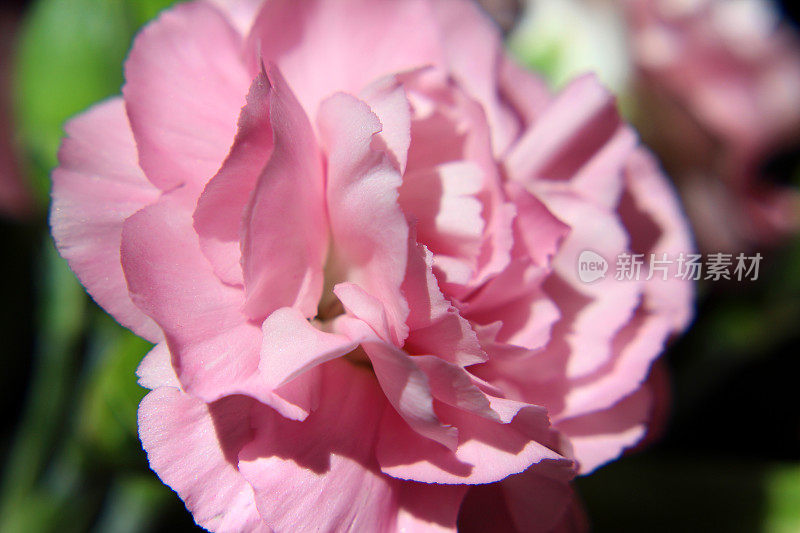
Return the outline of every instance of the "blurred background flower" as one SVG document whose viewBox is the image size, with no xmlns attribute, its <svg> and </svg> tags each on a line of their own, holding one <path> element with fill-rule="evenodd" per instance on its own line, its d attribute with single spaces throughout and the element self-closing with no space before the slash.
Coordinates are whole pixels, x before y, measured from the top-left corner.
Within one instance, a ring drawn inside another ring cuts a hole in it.
<svg viewBox="0 0 800 533">
<path fill-rule="evenodd" d="M 759 252 L 765 256 L 758 282 L 704 282 L 695 326 L 671 349 L 665 371 L 654 377 L 673 398 L 661 437 L 636 454 L 606 466 L 576 484 L 595 531 L 800 531 L 800 404 L 795 388 L 800 369 L 800 241 L 797 237 L 800 127 L 800 63 L 794 4 L 747 0 L 480 0 L 509 34 L 509 44 L 522 63 L 546 75 L 556 88 L 577 73 L 593 69 L 619 96 L 621 106 L 679 185 L 701 247 L 706 251 Z M 120 532 L 193 530 L 194 526 L 177 497 L 150 473 L 136 435 L 136 406 L 146 392 L 137 385 L 134 370 L 149 345 L 116 324 L 88 298 L 53 247 L 46 224 L 49 182 L 64 121 L 94 102 L 120 91 L 122 62 L 139 27 L 172 2 L 168 0 L 41 0 L 5 2 L 0 10 L 0 243 L 4 252 L 0 278 L 4 416 L 1 433 L 0 532 L 75 531 Z"/>
</svg>

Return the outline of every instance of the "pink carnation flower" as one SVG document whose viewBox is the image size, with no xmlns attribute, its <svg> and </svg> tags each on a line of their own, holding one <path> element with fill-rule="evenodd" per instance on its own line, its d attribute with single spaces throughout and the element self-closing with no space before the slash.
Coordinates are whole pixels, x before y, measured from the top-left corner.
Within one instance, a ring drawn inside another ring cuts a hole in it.
<svg viewBox="0 0 800 533">
<path fill-rule="evenodd" d="M 611 260 L 622 251 L 677 254 L 692 247 L 684 218 L 664 176 L 616 112 L 614 100 L 592 77 L 580 78 L 555 97 L 507 58 L 497 32 L 474 5 L 463 0 L 372 0 L 326 1 L 271 0 L 264 3 L 186 3 L 165 13 L 138 36 L 125 66 L 123 96 L 98 105 L 69 123 L 54 178 L 51 224 L 59 248 L 95 300 L 126 326 L 157 345 L 139 367 L 140 383 L 152 390 L 139 406 L 140 436 L 153 470 L 179 494 L 199 525 L 214 531 L 421 531 L 476 527 L 491 514 L 493 527 L 525 531 L 574 530 L 584 527 L 567 481 L 616 457 L 643 438 L 653 398 L 645 379 L 668 337 L 684 328 L 691 315 L 692 285 L 679 279 L 615 281 L 612 273 L 590 284 L 578 280 L 577 257 L 587 248 Z"/>
<path fill-rule="evenodd" d="M 800 139 L 800 43 L 796 34 L 780 20 L 770 0 L 626 0 L 640 83 L 640 91 L 654 127 L 648 136 L 672 165 L 670 170 L 679 183 L 701 245 L 710 250 L 740 251 L 758 244 L 769 243 L 800 229 L 800 191 L 795 187 L 777 184 L 767 176 L 764 167 L 769 159 L 783 151 L 796 148 Z"/>
</svg>

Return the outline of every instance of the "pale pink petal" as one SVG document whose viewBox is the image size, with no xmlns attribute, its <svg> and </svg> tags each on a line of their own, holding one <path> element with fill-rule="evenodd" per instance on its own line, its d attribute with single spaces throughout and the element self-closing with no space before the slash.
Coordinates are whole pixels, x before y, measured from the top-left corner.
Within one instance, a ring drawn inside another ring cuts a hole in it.
<svg viewBox="0 0 800 533">
<path fill-rule="evenodd" d="M 375 432 L 386 403 L 376 383 L 367 371 L 345 362 L 333 361 L 321 367 L 325 375 L 319 408 L 301 423 L 282 418 L 269 409 L 260 408 L 254 415 L 255 439 L 239 454 L 239 469 L 253 486 L 258 509 L 267 525 L 277 531 L 389 531 L 398 515 L 392 480 L 381 474 L 374 463 L 373 452 Z"/>
<path fill-rule="evenodd" d="M 242 241 L 242 266 L 247 297 L 244 310 L 252 319 L 263 319 L 276 309 L 285 306 L 295 306 L 307 317 L 315 317 L 323 286 L 323 269 L 328 243 L 328 231 L 324 198 L 323 162 L 307 117 L 280 73 L 275 67 L 270 72 L 272 87 L 270 98 L 270 118 L 274 135 L 274 148 L 270 160 L 259 179 L 246 211 Z"/>
<path fill-rule="evenodd" d="M 539 266 L 549 266 L 552 258 L 556 253 L 570 230 L 569 226 L 560 220 L 537 198 L 517 183 L 509 182 L 505 187 L 510 200 L 514 203 L 517 213 L 515 220 L 515 226 L 517 241 L 525 246 L 524 255 L 531 258 Z"/>
<path fill-rule="evenodd" d="M 230 147 L 236 131 L 236 119 L 245 100 L 251 78 L 241 59 L 242 39 L 223 14 L 211 5 L 203 2 L 192 2 L 179 5 L 165 12 L 138 35 L 125 65 L 126 83 L 122 90 L 138 149 L 140 165 L 149 179 L 161 189 L 168 190 L 183 184 L 198 194 L 206 183 L 218 170 Z"/>
<path fill-rule="evenodd" d="M 574 81 L 558 94 L 544 110 L 536 122 L 512 148 L 505 162 L 509 178 L 530 188 L 564 187 L 563 182 L 572 178 L 588 164 L 593 163 L 594 156 L 605 157 L 603 150 L 607 143 L 612 143 L 611 156 L 617 153 L 617 143 L 621 144 L 619 150 L 630 150 L 632 146 L 618 113 L 613 95 L 600 85 L 593 75 L 586 75 Z M 596 183 L 589 180 L 592 190 L 600 190 L 605 194 L 615 197 L 621 187 L 618 169 L 612 168 L 610 175 L 592 174 Z M 605 168 L 603 164 L 597 163 L 598 168 Z M 621 140 L 616 140 L 617 134 L 622 135 Z"/>
<path fill-rule="evenodd" d="M 581 474 L 588 474 L 600 466 L 619 457 L 624 451 L 636 445 L 646 434 L 652 406 L 652 395 L 649 389 L 643 387 L 609 408 L 585 414 L 581 416 L 559 421 L 557 427 L 569 440 L 575 457 L 578 462 Z"/>
<path fill-rule="evenodd" d="M 433 398 L 426 373 L 418 366 L 415 357 L 410 356 L 403 351 L 385 343 L 372 341 L 366 341 L 361 343 L 371 363 L 377 378 L 388 400 L 410 427 L 419 434 L 448 448 L 454 448 L 458 439 L 458 433 L 455 428 L 441 423 L 434 410 Z"/>
<path fill-rule="evenodd" d="M 53 173 L 52 208 L 49 222 L 58 249 L 95 301 L 125 326 L 154 343 L 162 337 L 156 325 L 131 302 L 121 266 L 119 250 L 123 223 L 126 218 L 145 206 L 156 201 L 161 193 L 145 177 L 138 166 L 135 142 L 131 133 L 122 100 L 115 98 L 92 108 L 66 124 L 67 137 L 63 142 L 59 152 L 60 165 Z"/>
<path fill-rule="evenodd" d="M 410 331 L 404 346 L 406 352 L 417 355 L 433 354 L 442 359 L 465 366 L 486 361 L 486 355 L 481 346 L 477 336 L 470 324 L 442 294 L 432 270 L 433 262 L 432 254 L 423 246 L 416 244 L 413 238 L 409 240 L 409 247 L 407 271 L 402 287 L 403 292 L 409 303 L 410 312 L 407 321 Z"/>
<path fill-rule="evenodd" d="M 503 415 L 495 411 L 489 398 L 474 382 L 471 375 L 462 367 L 443 360 L 435 356 L 415 356 L 412 361 L 425 373 L 431 393 L 436 399 L 450 405 L 491 419 L 499 421 Z"/>
<path fill-rule="evenodd" d="M 165 484 L 173 488 L 185 503 L 198 525 L 213 531 L 225 532 L 254 531 L 268 532 L 257 510 L 252 488 L 236 468 L 237 454 L 244 444 L 252 439 L 249 420 L 254 401 L 244 397 L 230 397 L 208 405 L 170 387 L 163 387 L 149 393 L 141 403 L 139 409 L 139 435 L 151 466 Z"/>
<path fill-rule="evenodd" d="M 507 266 L 513 244 L 512 224 L 515 212 L 513 205 L 507 202 L 501 184 L 501 175 L 491 147 L 491 133 L 483 107 L 439 71 L 423 70 L 407 77 L 406 84 L 414 112 L 408 170 L 404 179 L 400 200 L 405 212 L 415 219 L 419 238 L 434 254 L 434 264 L 445 291 L 460 299 Z"/>
<path fill-rule="evenodd" d="M 524 130 L 534 123 L 552 99 L 552 95 L 543 77 L 538 76 L 529 70 L 517 64 L 514 59 L 506 55 L 501 64 L 498 82 L 501 97 L 517 114 Z"/>
<path fill-rule="evenodd" d="M 670 335 L 674 331 L 668 318 L 650 314 L 640 310 L 614 339 L 612 346 L 615 355 L 613 359 L 586 379 L 574 384 L 565 396 L 565 405 L 562 411 L 554 415 L 554 420 L 574 417 L 610 407 L 621 399 L 639 389 L 647 378 L 653 361 L 661 354 Z"/>
<path fill-rule="evenodd" d="M 298 310 L 291 308 L 282 308 L 275 311 L 263 322 L 262 329 L 264 334 L 259 368 L 266 382 L 272 389 L 290 381 L 310 368 L 339 357 L 355 349 L 358 344 L 345 336 L 323 332 L 314 327 Z"/>
<path fill-rule="evenodd" d="M 367 293 L 356 284 L 345 282 L 337 285 L 332 289 L 346 311 L 346 315 L 338 317 L 334 322 L 334 330 L 342 333 L 354 340 L 360 340 L 374 335 L 386 342 L 393 342 L 391 336 L 385 310 L 381 302 Z"/>
<path fill-rule="evenodd" d="M 628 323 L 640 299 L 642 281 L 632 280 L 617 280 L 614 265 L 619 254 L 628 251 L 629 241 L 627 233 L 616 216 L 603 208 L 568 194 L 549 194 L 544 199 L 545 203 L 552 212 L 572 228 L 553 261 L 553 267 L 559 279 L 550 278 L 546 285 L 546 291 L 561 311 L 566 340 L 570 350 L 568 365 L 566 371 L 568 376 L 577 378 L 592 372 L 611 358 L 611 341 L 619 330 Z M 582 283 L 578 277 L 577 268 L 579 256 L 585 249 L 600 254 L 610 265 L 605 277 L 591 283 Z"/>
<path fill-rule="evenodd" d="M 463 0 L 442 0 L 433 3 L 437 21 L 441 29 L 448 69 L 461 86 L 475 99 L 479 102 L 485 111 L 491 128 L 491 140 L 494 153 L 499 156 L 504 153 L 518 135 L 520 125 L 516 116 L 502 101 L 496 85 L 496 80 L 504 60 L 505 54 L 500 31 L 480 9 L 476 3 Z"/>
<path fill-rule="evenodd" d="M 627 191 L 618 209 L 621 218 L 631 236 L 631 248 L 638 253 L 654 253 L 659 260 L 665 252 L 669 260 L 675 260 L 680 253 L 689 254 L 695 249 L 689 224 L 682 211 L 677 194 L 659 167 L 653 155 L 641 147 L 629 158 L 624 174 Z M 677 277 L 676 265 L 672 264 L 668 270 L 668 279 L 664 281 L 661 273 L 654 273 L 653 278 L 644 287 L 646 307 L 648 311 L 671 317 L 676 331 L 684 329 L 689 323 L 693 315 L 694 284 Z"/>
<path fill-rule="evenodd" d="M 480 198 L 483 205 L 483 216 L 487 223 L 486 236 L 478 260 L 478 272 L 471 284 L 476 287 L 500 272 L 509 264 L 514 243 L 513 222 L 516 215 L 516 208 L 507 198 L 501 182 L 505 179 L 492 152 L 492 147 L 494 130 L 490 130 L 485 111 L 475 102 L 470 100 L 463 103 L 463 113 L 468 117 L 471 134 L 465 141 L 465 158 L 478 164 L 484 175 L 484 185 Z"/>
<path fill-rule="evenodd" d="M 469 161 L 453 161 L 423 169 L 409 171 L 404 177 L 400 191 L 399 202 L 405 214 L 414 221 L 420 241 L 438 256 L 443 255 L 463 259 L 474 275 L 478 268 L 477 260 L 483 240 L 486 224 L 482 216 L 483 206 L 477 195 L 482 191 L 484 178 L 481 168 Z M 448 279 L 455 278 L 451 274 Z"/>
<path fill-rule="evenodd" d="M 139 377 L 138 384 L 149 389 L 155 389 L 163 386 L 176 388 L 180 388 L 180 384 L 172 366 L 170 350 L 166 342 L 160 342 L 147 353 L 137 368 L 136 375 Z"/>
<path fill-rule="evenodd" d="M 318 119 L 322 140 L 328 156 L 327 177 L 327 202 L 332 235 L 335 270 L 343 272 L 343 278 L 358 285 L 369 294 L 379 300 L 385 309 L 394 343 L 399 346 L 409 333 L 405 321 L 409 311 L 407 303 L 400 289 L 404 277 L 407 261 L 408 225 L 397 201 L 401 177 L 384 152 L 374 149 L 372 145 L 375 134 L 381 130 L 380 122 L 365 103 L 349 95 L 337 94 L 322 103 Z"/>
<path fill-rule="evenodd" d="M 278 392 L 269 391 L 258 371 L 262 333 L 259 325 L 248 321 L 240 311 L 244 298 L 241 289 L 225 285 L 216 277 L 201 251 L 197 236 L 192 226 L 191 214 L 183 208 L 185 190 L 179 189 L 127 219 L 124 225 L 121 250 L 122 263 L 133 301 L 160 325 L 169 344 L 176 373 L 185 391 L 205 401 L 213 401 L 229 394 L 248 394 L 274 407 L 287 416 L 302 419 L 313 405 L 313 384 L 294 383 Z"/>
<path fill-rule="evenodd" d="M 523 471 L 533 464 L 546 460 L 556 461 L 561 467 L 571 469 L 572 463 L 541 443 L 553 440 L 545 410 L 540 407 L 517 403 L 515 407 L 498 403 L 495 412 L 500 409 L 502 418 L 500 422 L 460 410 L 442 403 L 437 403 L 437 413 L 443 422 L 458 428 L 458 446 L 454 452 L 418 435 L 393 411 L 387 411 L 382 420 L 376 452 L 382 471 L 396 478 L 432 483 L 457 484 L 490 483 Z"/>
<path fill-rule="evenodd" d="M 322 0 L 272 0 L 265 3 L 253 27 L 248 46 L 251 67 L 255 70 L 260 59 L 277 64 L 297 93 L 298 98 L 309 116 L 315 116 L 321 101 L 339 91 L 356 94 L 376 79 L 422 66 L 442 64 L 440 44 L 428 1 L 422 0 L 348 0 L 342 3 Z M 409 38 L 409 30 L 413 28 L 413 38 Z"/>
<path fill-rule="evenodd" d="M 243 37 L 247 35 L 264 0 L 209 0 L 215 5 L 224 13 L 228 16 L 231 23 Z"/>
<path fill-rule="evenodd" d="M 561 317 L 561 313 L 557 305 L 542 288 L 544 274 L 541 269 L 522 262 L 515 262 L 501 274 L 486 284 L 481 292 L 467 303 L 463 312 L 473 323 L 486 327 L 499 323 L 498 329 L 484 347 L 493 359 L 498 349 L 503 350 L 502 344 L 513 345 L 531 351 L 542 347 L 550 340 L 552 327 Z"/>
<path fill-rule="evenodd" d="M 411 108 L 401 81 L 396 75 L 380 79 L 367 86 L 360 94 L 360 98 L 366 102 L 379 119 L 382 125 L 381 132 L 376 136 L 384 142 L 387 152 L 392 155 L 401 174 L 405 172 L 409 148 L 411 140 Z"/>
<path fill-rule="evenodd" d="M 212 264 L 218 276 L 227 283 L 240 285 L 244 283 L 241 262 L 240 238 L 245 210 L 258 180 L 272 154 L 273 136 L 270 114 L 271 85 L 263 71 L 254 79 L 247 97 L 247 103 L 239 115 L 236 137 L 228 155 L 220 170 L 208 183 L 199 199 L 194 215 L 194 226 L 200 237 L 203 252 Z"/>
</svg>

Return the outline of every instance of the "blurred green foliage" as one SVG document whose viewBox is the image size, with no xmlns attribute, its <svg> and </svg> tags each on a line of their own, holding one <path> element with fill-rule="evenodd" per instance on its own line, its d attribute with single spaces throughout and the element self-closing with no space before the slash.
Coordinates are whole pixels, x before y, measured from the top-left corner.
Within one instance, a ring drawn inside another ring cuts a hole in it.
<svg viewBox="0 0 800 533">
<path fill-rule="evenodd" d="M 58 148 L 63 132 L 63 124 L 70 117 L 97 102 L 119 92 L 123 81 L 122 66 L 134 35 L 138 28 L 175 0 L 43 0 L 34 3 L 25 21 L 20 40 L 14 75 L 15 117 L 22 143 L 27 152 L 35 192 L 42 205 L 46 205 L 49 188 L 49 171 L 56 166 Z"/>
</svg>

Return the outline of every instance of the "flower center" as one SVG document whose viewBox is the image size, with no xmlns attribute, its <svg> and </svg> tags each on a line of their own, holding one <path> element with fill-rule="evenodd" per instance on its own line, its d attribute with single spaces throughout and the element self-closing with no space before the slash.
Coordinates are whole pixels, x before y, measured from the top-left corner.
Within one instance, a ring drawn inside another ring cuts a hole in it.
<svg viewBox="0 0 800 533">
<path fill-rule="evenodd" d="M 324 276 L 323 289 L 319 303 L 315 319 L 324 327 L 345 312 L 344 306 L 335 294 L 333 290 L 336 285 L 347 280 L 346 269 L 341 266 L 341 262 L 336 260 L 336 255 L 332 246 L 329 250 L 323 272 Z"/>
</svg>

